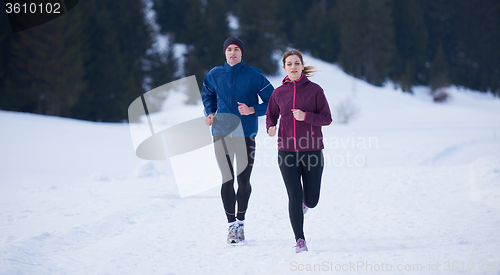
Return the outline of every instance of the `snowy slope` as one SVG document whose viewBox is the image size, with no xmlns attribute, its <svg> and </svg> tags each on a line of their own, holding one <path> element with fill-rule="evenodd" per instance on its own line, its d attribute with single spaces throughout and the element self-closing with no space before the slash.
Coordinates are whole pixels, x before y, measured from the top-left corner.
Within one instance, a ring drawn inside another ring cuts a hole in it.
<svg viewBox="0 0 500 275">
<path fill-rule="evenodd" d="M 143 161 L 135 156 L 128 124 L 94 123 L 67 119 L 1 111 L 0 176 L 0 274 L 283 274 L 298 271 L 348 272 L 361 273 L 368 271 L 398 274 L 436 274 L 447 273 L 500 274 L 500 99 L 450 87 L 451 100 L 444 104 L 434 104 L 422 86 L 412 96 L 392 87 L 374 87 L 346 75 L 337 67 L 306 56 L 304 61 L 320 70 L 312 79 L 323 87 L 332 108 L 348 97 L 359 110 L 357 117 L 348 124 L 334 124 L 324 128 L 326 165 L 320 203 L 306 214 L 305 229 L 309 252 L 296 255 L 293 251 L 294 239 L 288 218 L 286 193 L 276 162 L 276 139 L 266 137 L 262 117 L 257 142 L 256 164 L 251 178 L 253 189 L 246 222 L 247 245 L 234 247 L 226 244 L 227 228 L 218 189 L 214 189 L 188 198 L 180 199 L 168 161 Z M 164 123 L 167 127 L 202 115 L 201 106 L 183 106 L 181 94 L 167 98 Z M 270 78 L 276 88 L 284 75 Z"/>
</svg>

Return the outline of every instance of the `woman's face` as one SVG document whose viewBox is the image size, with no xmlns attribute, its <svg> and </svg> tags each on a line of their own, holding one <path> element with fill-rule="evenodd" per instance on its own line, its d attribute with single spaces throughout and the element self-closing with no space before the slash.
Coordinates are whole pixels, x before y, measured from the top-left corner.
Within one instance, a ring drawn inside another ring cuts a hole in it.
<svg viewBox="0 0 500 275">
<path fill-rule="evenodd" d="M 304 67 L 300 59 L 297 55 L 290 55 L 292 56 L 288 56 L 285 60 L 284 68 L 290 80 L 294 81 L 300 79 Z"/>
</svg>

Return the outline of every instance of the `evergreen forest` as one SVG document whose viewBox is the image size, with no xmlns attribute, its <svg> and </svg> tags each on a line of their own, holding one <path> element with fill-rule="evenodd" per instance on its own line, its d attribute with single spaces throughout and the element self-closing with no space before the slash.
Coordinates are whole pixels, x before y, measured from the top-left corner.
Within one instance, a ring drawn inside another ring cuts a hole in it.
<svg viewBox="0 0 500 275">
<path fill-rule="evenodd" d="M 276 58 L 289 48 L 294 48 L 331 63 L 336 63 L 347 73 L 377 86 L 390 82 L 409 94 L 416 85 L 428 85 L 431 91 L 450 85 L 454 85 L 500 96 L 500 9 L 500 0 L 237 0 L 84 0 L 64 16 L 34 28 L 15 33 L 10 32 L 7 24 L 0 24 L 0 110 L 26 112 L 74 118 L 93 121 L 116 122 L 126 121 L 129 104 L 143 93 L 181 77 L 195 75 L 200 86 L 207 71 L 216 66 L 224 64 L 222 44 L 226 38 L 232 35 L 239 37 L 245 44 L 244 63 L 261 69 L 266 75 L 274 75 L 280 68 Z M 156 42 L 158 36 L 166 38 L 168 47 L 160 50 Z M 185 50 L 182 57 L 176 56 L 173 45 L 183 45 Z M 156 15 L 154 19 L 148 16 L 152 10 Z"/>
</svg>

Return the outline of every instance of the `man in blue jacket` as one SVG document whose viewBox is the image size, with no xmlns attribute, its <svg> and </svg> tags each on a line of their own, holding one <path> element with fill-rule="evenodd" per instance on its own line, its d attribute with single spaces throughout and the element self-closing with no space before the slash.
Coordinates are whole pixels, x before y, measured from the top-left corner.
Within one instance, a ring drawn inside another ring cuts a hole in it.
<svg viewBox="0 0 500 275">
<path fill-rule="evenodd" d="M 224 65 L 213 68 L 205 77 L 203 83 L 202 97 L 206 116 L 206 124 L 212 127 L 212 134 L 214 138 L 215 155 L 222 174 L 222 182 L 221 195 L 224 207 L 229 224 L 227 243 L 237 243 L 244 240 L 244 221 L 251 190 L 250 177 L 255 155 L 255 137 L 258 131 L 258 116 L 265 115 L 269 99 L 274 89 L 268 80 L 259 69 L 244 64 L 242 58 L 244 51 L 244 43 L 236 37 L 229 37 L 223 45 L 226 61 Z M 232 163 L 236 155 L 238 189 L 236 193 L 234 187 L 234 173 Z M 260 96 L 262 103 L 258 104 Z M 238 204 L 236 213 L 236 201 Z"/>
</svg>

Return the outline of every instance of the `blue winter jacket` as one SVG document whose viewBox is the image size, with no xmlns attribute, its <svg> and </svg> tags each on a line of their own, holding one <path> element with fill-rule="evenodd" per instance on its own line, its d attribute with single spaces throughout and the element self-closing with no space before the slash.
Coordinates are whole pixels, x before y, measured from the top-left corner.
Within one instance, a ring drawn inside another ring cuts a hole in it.
<svg viewBox="0 0 500 275">
<path fill-rule="evenodd" d="M 243 132 L 245 137 L 255 137 L 258 131 L 258 116 L 263 116 L 266 112 L 269 100 L 274 88 L 260 70 L 254 67 L 245 65 L 243 61 L 231 67 L 227 62 L 222 66 L 218 66 L 212 69 L 205 77 L 203 83 L 202 97 L 206 115 L 213 113 L 215 114 L 215 121 L 212 130 L 212 136 L 224 136 L 231 134 L 216 125 L 218 118 L 220 123 L 223 117 L 228 117 L 221 114 L 230 114 L 237 115 L 232 117 L 239 118 L 243 127 Z M 249 107 L 254 107 L 256 114 L 248 115 L 240 115 L 238 108 L 238 102 L 246 104 Z M 259 96 L 262 101 L 259 105 Z"/>
</svg>

